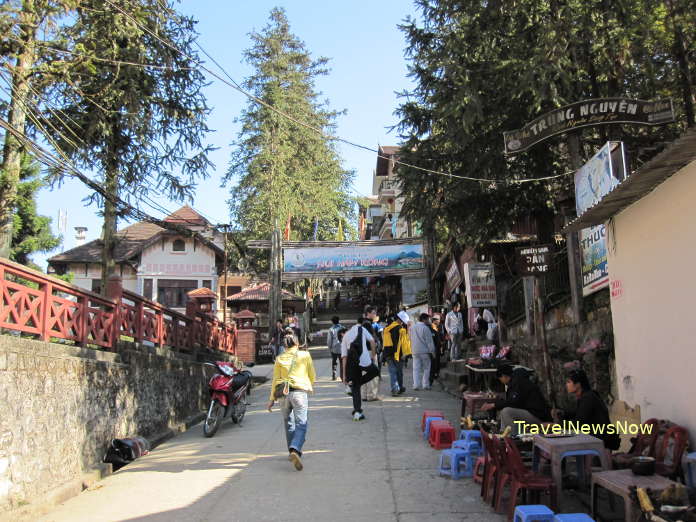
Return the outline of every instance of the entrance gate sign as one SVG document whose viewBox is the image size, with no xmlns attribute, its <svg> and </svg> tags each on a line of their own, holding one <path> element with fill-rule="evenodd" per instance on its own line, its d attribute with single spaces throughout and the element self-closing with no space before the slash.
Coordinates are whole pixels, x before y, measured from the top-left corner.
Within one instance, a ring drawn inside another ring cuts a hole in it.
<svg viewBox="0 0 696 522">
<path fill-rule="evenodd" d="M 315 275 L 350 276 L 354 273 L 397 274 L 419 272 L 425 269 L 423 242 L 415 242 L 408 244 L 374 245 L 353 245 L 349 243 L 344 246 L 295 248 L 283 248 L 283 272 L 289 274 L 305 274 L 309 277 Z"/>
<path fill-rule="evenodd" d="M 515 154 L 524 151 L 543 140 L 561 133 L 583 127 L 618 123 L 645 125 L 655 125 L 673 122 L 675 118 L 671 99 L 652 101 L 624 98 L 599 98 L 574 103 L 551 111 L 530 122 L 520 129 L 503 133 L 504 139 L 505 154 Z"/>
<path fill-rule="evenodd" d="M 518 262 L 518 266 L 522 275 L 537 275 L 547 273 L 549 269 L 551 249 L 551 245 L 540 245 L 536 246 L 523 247 L 516 249 Z"/>
<path fill-rule="evenodd" d="M 575 190 L 577 215 L 581 216 L 585 211 L 596 204 L 625 178 L 627 172 L 622 142 L 607 142 L 597 153 L 597 154 L 575 173 Z M 605 224 L 580 230 L 579 239 L 582 255 L 582 272 L 583 296 L 587 296 L 609 285 L 609 277 L 607 264 L 606 235 Z"/>
<path fill-rule="evenodd" d="M 493 263 L 465 263 L 464 270 L 466 286 L 466 292 L 467 302 L 469 307 L 497 307 L 496 287 Z"/>
</svg>

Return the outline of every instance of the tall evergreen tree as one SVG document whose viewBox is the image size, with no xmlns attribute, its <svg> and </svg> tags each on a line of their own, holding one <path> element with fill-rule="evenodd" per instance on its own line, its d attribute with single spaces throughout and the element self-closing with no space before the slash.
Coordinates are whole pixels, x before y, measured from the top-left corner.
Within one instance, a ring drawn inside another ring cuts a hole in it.
<svg viewBox="0 0 696 522">
<path fill-rule="evenodd" d="M 151 193 L 164 194 L 171 199 L 181 200 L 192 196 L 196 180 L 205 176 L 210 165 L 206 155 L 210 149 L 203 141 L 208 129 L 205 123 L 209 110 L 202 92 L 206 80 L 189 56 L 195 59 L 195 21 L 176 12 L 170 3 L 160 0 L 85 0 L 77 7 L 75 23 L 65 29 L 64 45 L 69 54 L 57 52 L 56 58 L 70 63 L 58 78 L 51 95 L 62 102 L 60 111 L 51 113 L 52 128 L 59 130 L 54 137 L 60 149 L 79 165 L 98 170 L 101 184 L 110 197 L 94 196 L 103 207 L 102 289 L 106 289 L 105 278 L 114 271 L 118 207 L 112 199 L 117 198 L 136 204 L 147 199 Z"/>
<path fill-rule="evenodd" d="M 341 221 L 353 216 L 353 201 L 347 196 L 353 175 L 343 168 L 334 144 L 328 137 L 334 130 L 334 122 L 338 113 L 329 109 L 316 90 L 315 81 L 320 76 L 328 74 L 326 58 L 312 59 L 304 43 L 292 34 L 284 10 L 275 8 L 271 11 L 269 24 L 261 31 L 250 34 L 254 45 L 245 52 L 245 58 L 255 71 L 245 82 L 244 87 L 265 103 L 250 102 L 239 119 L 242 125 L 225 182 L 236 180 L 231 192 L 230 206 L 232 215 L 242 229 L 252 238 L 269 238 L 275 222 L 282 228 L 290 218 L 291 239 L 308 239 L 313 237 L 315 219 L 318 220 L 317 239 L 334 239 Z M 278 111 L 304 123 L 298 124 L 281 115 Z M 306 126 L 322 130 L 324 137 Z"/>
</svg>

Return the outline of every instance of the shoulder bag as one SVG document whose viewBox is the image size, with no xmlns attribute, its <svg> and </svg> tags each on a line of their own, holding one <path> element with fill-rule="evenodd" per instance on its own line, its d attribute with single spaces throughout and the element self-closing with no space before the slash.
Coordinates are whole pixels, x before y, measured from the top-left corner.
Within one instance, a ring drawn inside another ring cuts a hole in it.
<svg viewBox="0 0 696 522">
<path fill-rule="evenodd" d="M 289 384 L 290 374 L 294 367 L 299 351 L 294 355 L 294 356 L 290 367 L 288 371 L 288 377 L 284 381 L 277 384 L 274 389 L 274 399 L 277 400 L 289 394 Z"/>
</svg>

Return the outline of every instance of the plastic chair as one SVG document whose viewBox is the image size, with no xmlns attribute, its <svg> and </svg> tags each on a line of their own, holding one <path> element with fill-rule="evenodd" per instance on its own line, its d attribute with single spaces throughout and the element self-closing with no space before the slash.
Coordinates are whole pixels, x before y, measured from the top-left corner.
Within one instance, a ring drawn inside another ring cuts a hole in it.
<svg viewBox="0 0 696 522">
<path fill-rule="evenodd" d="M 624 469 L 631 466 L 633 458 L 639 456 L 655 456 L 655 446 L 659 431 L 659 423 L 658 419 L 652 418 L 644 421 L 643 426 L 647 426 L 651 425 L 652 427 L 649 433 L 645 433 L 641 432 L 636 438 L 630 451 L 625 453 L 614 453 L 612 456 L 613 469 Z"/>
<path fill-rule="evenodd" d="M 497 438 L 481 430 L 482 440 L 485 450 L 485 458 L 483 475 L 482 479 L 481 494 L 485 502 L 488 502 L 499 511 L 502 495 L 502 490 L 510 477 L 501 460 L 501 456 L 500 449 Z"/>
<path fill-rule="evenodd" d="M 430 417 L 425 418 L 425 427 L 423 432 L 423 436 L 425 440 L 429 440 L 430 429 L 430 425 L 433 420 L 444 420 L 444 418 L 439 416 L 434 416 Z"/>
<path fill-rule="evenodd" d="M 554 512 L 544 505 L 520 505 L 515 508 L 514 517 L 514 522 L 554 522 Z"/>
<path fill-rule="evenodd" d="M 595 522 L 595 520 L 588 515 L 583 513 L 575 513 L 571 514 L 559 514 L 554 517 L 554 522 Z"/>
<path fill-rule="evenodd" d="M 438 471 L 440 475 L 446 475 L 451 476 L 454 480 L 473 475 L 473 458 L 468 451 L 457 449 L 446 449 L 441 452 L 439 462 Z"/>
<path fill-rule="evenodd" d="M 425 431 L 425 422 L 428 416 L 429 417 L 439 417 L 443 419 L 445 418 L 445 416 L 442 411 L 438 410 L 424 410 L 421 421 L 421 431 Z"/>
<path fill-rule="evenodd" d="M 667 430 L 662 439 L 660 446 L 656 448 L 656 473 L 671 479 L 683 478 L 683 471 L 681 467 L 681 460 L 688 443 L 689 435 L 688 431 L 684 428 L 680 426 L 673 426 Z M 670 445 L 672 446 L 670 452 Z"/>
<path fill-rule="evenodd" d="M 448 421 L 442 420 L 433 420 L 430 425 L 430 432 L 428 442 L 434 448 L 440 450 L 445 449 L 449 449 L 454 441 L 455 437 L 455 431 L 453 426 Z"/>
<path fill-rule="evenodd" d="M 525 493 L 529 491 L 549 493 L 551 508 L 555 510 L 557 507 L 557 493 L 555 484 L 552 478 L 535 473 L 525 467 L 518 449 L 513 441 L 509 438 L 505 438 L 503 442 L 506 450 L 506 466 L 511 476 L 511 493 L 508 514 L 508 519 L 512 522 L 519 492 Z"/>
</svg>

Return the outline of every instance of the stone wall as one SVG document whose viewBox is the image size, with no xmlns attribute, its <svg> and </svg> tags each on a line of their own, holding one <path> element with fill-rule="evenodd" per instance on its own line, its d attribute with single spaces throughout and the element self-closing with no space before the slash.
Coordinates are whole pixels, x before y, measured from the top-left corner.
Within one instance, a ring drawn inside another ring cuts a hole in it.
<svg viewBox="0 0 696 522">
<path fill-rule="evenodd" d="M 546 312 L 545 317 L 546 336 L 552 368 L 551 377 L 553 389 L 557 398 L 559 407 L 567 406 L 572 403 L 565 390 L 565 376 L 568 370 L 564 365 L 577 361 L 588 374 L 591 382 L 600 395 L 610 402 L 617 397 L 614 366 L 612 323 L 608 291 L 600 291 L 584 299 L 585 309 L 585 320 L 578 325 L 573 324 L 572 310 L 569 302 L 564 302 Z M 527 330 L 526 321 L 522 321 L 508 326 L 507 337 L 514 347 L 514 356 L 521 364 L 535 369 L 540 379 L 544 377 L 543 364 L 543 355 L 534 338 Z M 578 353 L 578 349 L 594 340 L 600 341 L 600 347 L 586 354 Z"/>
<path fill-rule="evenodd" d="M 208 371 L 192 356 L 128 343 L 120 347 L 118 354 L 26 339 L 10 335 L 0 335 L 0 512 L 21 506 L 99 466 L 110 439 L 137 435 L 152 437 L 186 421 L 206 408 Z M 211 355 L 217 359 L 227 358 L 222 354 Z"/>
</svg>

